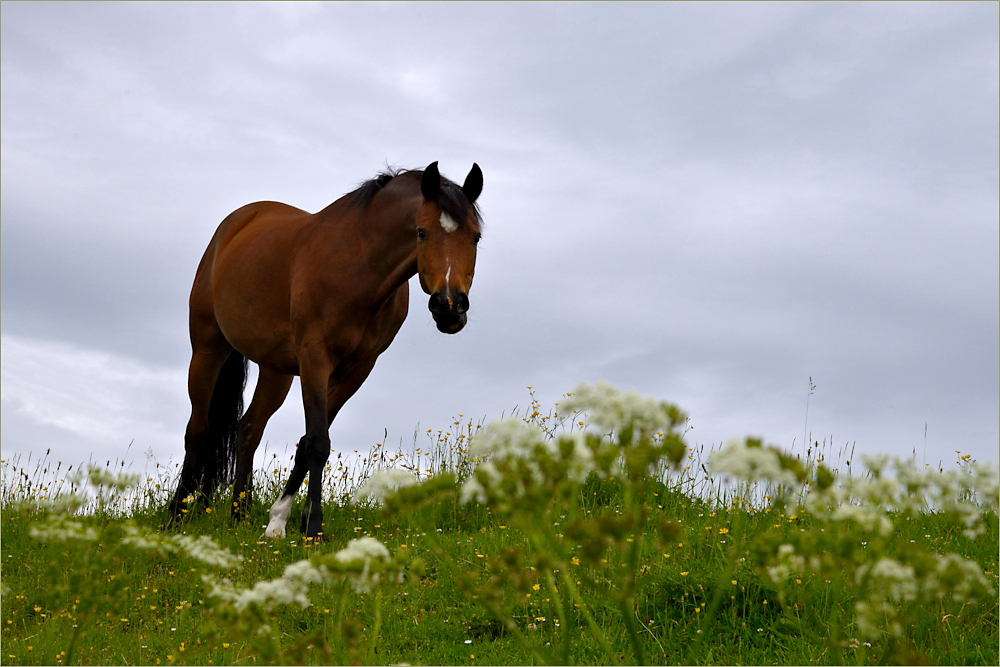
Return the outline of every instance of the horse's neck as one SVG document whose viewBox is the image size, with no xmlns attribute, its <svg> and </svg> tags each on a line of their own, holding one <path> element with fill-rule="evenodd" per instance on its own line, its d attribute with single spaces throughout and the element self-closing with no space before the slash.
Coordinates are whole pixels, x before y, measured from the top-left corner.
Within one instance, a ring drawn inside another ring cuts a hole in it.
<svg viewBox="0 0 1000 667">
<path fill-rule="evenodd" d="M 380 193 L 360 215 L 353 217 L 352 223 L 358 226 L 356 233 L 363 238 L 367 256 L 363 258 L 372 272 L 372 277 L 378 286 L 375 291 L 375 299 L 380 302 L 388 298 L 417 272 L 416 249 L 416 215 L 422 200 L 417 185 L 416 194 L 405 189 L 401 191 L 397 188 Z"/>
</svg>

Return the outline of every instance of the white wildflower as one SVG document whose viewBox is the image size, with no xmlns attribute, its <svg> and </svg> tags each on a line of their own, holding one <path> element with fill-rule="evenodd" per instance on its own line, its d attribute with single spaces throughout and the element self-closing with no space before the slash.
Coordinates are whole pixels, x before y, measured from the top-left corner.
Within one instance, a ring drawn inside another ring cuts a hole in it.
<svg viewBox="0 0 1000 667">
<path fill-rule="evenodd" d="M 417 484 L 418 480 L 411 472 L 395 468 L 388 468 L 373 473 L 352 495 L 352 503 L 357 504 L 366 499 L 371 498 L 378 504 L 382 504 L 387 497 L 399 489 Z"/>
<path fill-rule="evenodd" d="M 95 487 L 103 487 L 123 491 L 136 485 L 141 480 L 141 476 L 137 474 L 115 474 L 96 466 L 88 466 L 88 476 L 90 484 Z"/>
<path fill-rule="evenodd" d="M 201 578 L 213 588 L 208 595 L 225 601 L 241 611 L 250 605 L 255 604 L 267 609 L 286 604 L 298 604 L 305 609 L 310 603 L 306 594 L 309 584 L 323 583 L 328 577 L 326 571 L 315 566 L 308 560 L 302 560 L 287 566 L 282 577 L 277 579 L 257 582 L 251 589 L 237 590 L 228 579 L 218 581 L 207 575 Z"/>
<path fill-rule="evenodd" d="M 593 385 L 581 384 L 572 392 L 573 396 L 560 407 L 565 412 L 586 412 L 589 416 L 590 422 L 602 429 L 619 432 L 627 428 L 633 428 L 642 435 L 649 436 L 659 431 L 665 431 L 672 427 L 671 406 L 654 398 L 641 396 L 634 392 L 623 392 L 608 382 L 599 382 Z"/>
<path fill-rule="evenodd" d="M 995 509 L 997 505 L 997 471 L 981 464 L 967 464 L 960 470 L 950 470 L 939 473 L 934 477 L 938 487 L 932 494 L 932 504 L 936 505 L 940 510 L 965 524 L 964 535 L 970 539 L 976 539 L 986 531 L 981 518 L 980 508 L 977 501 L 985 508 Z"/>
<path fill-rule="evenodd" d="M 860 566 L 855 573 L 855 581 L 859 586 L 863 586 L 867 583 L 869 587 L 886 594 L 895 601 L 910 600 L 917 599 L 918 587 L 913 567 L 901 563 L 891 558 L 882 557 L 874 565 L 866 563 Z"/>
<path fill-rule="evenodd" d="M 966 536 L 973 540 L 987 529 L 980 512 L 998 505 L 998 477 L 996 468 L 967 463 L 959 470 L 940 471 L 917 468 L 912 461 L 885 455 L 863 458 L 871 474 L 860 477 L 847 477 L 824 489 L 812 486 L 803 504 L 808 514 L 822 522 L 851 522 L 866 531 L 874 531 L 886 538 L 893 534 L 893 518 L 920 514 L 933 509 L 960 523 Z M 978 564 L 954 553 L 933 557 L 937 560 L 930 569 L 880 556 L 875 551 L 872 562 L 859 564 L 843 574 L 859 589 L 859 601 L 855 604 L 856 626 L 862 639 L 876 639 L 885 635 L 902 636 L 903 625 L 899 617 L 899 603 L 910 601 L 933 604 L 940 600 L 971 604 L 995 599 L 996 592 Z M 766 572 L 776 582 L 782 581 L 804 564 L 790 545 L 782 545 Z M 764 465 L 753 466 L 735 457 L 723 457 L 710 463 L 714 471 L 735 471 L 746 480 L 760 475 Z M 814 557 L 807 562 L 810 568 L 819 569 L 819 560 Z M 745 454 L 740 447 L 733 450 Z"/>
<path fill-rule="evenodd" d="M 779 456 L 775 450 L 765 447 L 748 447 L 745 440 L 732 440 L 722 449 L 712 453 L 707 466 L 713 474 L 727 474 L 745 482 L 769 481 L 781 486 L 794 487 L 799 485 L 798 479 L 793 471 L 782 468 Z"/>
<path fill-rule="evenodd" d="M 914 465 L 896 465 L 896 479 L 898 486 L 898 497 L 897 504 L 900 511 L 907 514 L 915 515 L 927 510 L 929 500 L 928 493 L 933 484 L 935 472 L 929 468 L 921 469 Z"/>
<path fill-rule="evenodd" d="M 325 568 L 319 568 L 312 564 L 308 559 L 305 559 L 289 565 L 284 570 L 283 577 L 288 579 L 302 582 L 306 584 L 320 584 L 324 583 L 325 577 Z"/>
<path fill-rule="evenodd" d="M 774 583 L 781 584 L 794 574 L 802 574 L 807 568 L 807 563 L 803 556 L 797 554 L 794 546 L 790 544 L 781 544 L 777 551 L 776 563 L 766 568 L 769 576 Z M 819 570 L 819 561 L 814 557 L 808 562 L 808 568 Z"/>
<path fill-rule="evenodd" d="M 352 562 L 356 560 L 368 560 L 379 559 L 388 560 L 390 557 L 390 553 L 386 546 L 379 541 L 371 537 L 365 537 L 350 540 L 347 547 L 337 552 L 334 556 L 337 560 L 346 563 Z"/>
<path fill-rule="evenodd" d="M 163 535 L 158 533 L 142 532 L 134 525 L 124 525 L 126 536 L 121 540 L 125 544 L 140 549 L 156 550 L 167 553 L 175 553 L 185 556 L 209 565 L 224 568 L 238 567 L 242 559 L 241 555 L 235 554 L 220 546 L 211 538 L 207 536 L 171 535 Z"/>
<path fill-rule="evenodd" d="M 834 486 L 824 490 L 812 488 L 805 501 L 805 507 L 814 516 L 827 521 L 855 521 L 866 530 L 875 530 L 885 537 L 893 531 L 892 516 L 897 514 L 912 515 L 934 508 L 964 524 L 963 534 L 972 539 L 979 537 L 985 530 L 978 501 L 987 507 L 996 502 L 997 476 L 996 471 L 978 466 L 968 466 L 962 470 L 937 471 L 917 469 L 913 463 L 899 458 L 883 455 L 864 458 L 878 475 L 842 479 Z"/>
<path fill-rule="evenodd" d="M 889 463 L 891 459 L 889 455 L 884 453 L 879 453 L 871 455 L 863 454 L 860 458 L 864 464 L 876 477 L 879 476 Z"/>
<path fill-rule="evenodd" d="M 791 572 L 785 564 L 779 563 L 779 564 L 767 567 L 766 570 L 772 581 L 776 583 L 781 583 L 787 580 L 791 574 Z"/>
<path fill-rule="evenodd" d="M 460 490 L 459 500 L 460 504 L 465 504 L 473 500 L 484 505 L 487 501 L 486 488 L 476 479 L 474 475 L 470 475 L 463 484 Z"/>
<path fill-rule="evenodd" d="M 965 559 L 954 552 L 943 556 L 938 556 L 936 568 L 927 578 L 924 583 L 925 590 L 930 596 L 942 598 L 948 596 L 961 603 L 973 603 L 996 596 L 996 592 L 992 587 L 977 563 Z"/>
<path fill-rule="evenodd" d="M 833 521 L 843 521 L 852 520 L 856 522 L 865 530 L 870 531 L 874 530 L 884 537 L 892 533 L 893 526 L 892 522 L 878 506 L 866 503 L 860 504 L 853 504 L 848 502 L 835 507 L 829 518 Z"/>
<path fill-rule="evenodd" d="M 902 633 L 902 628 L 896 620 L 896 610 L 883 599 L 879 598 L 874 600 L 856 602 L 855 607 L 856 616 L 855 621 L 859 634 L 866 639 L 876 639 L 881 637 L 883 630 L 878 621 L 883 621 L 887 632 L 899 637 Z"/>
<path fill-rule="evenodd" d="M 474 499 L 480 504 L 484 504 L 488 503 L 487 488 L 477 478 L 477 473 L 481 473 L 486 479 L 487 484 L 490 488 L 494 488 L 498 487 L 502 480 L 502 476 L 492 461 L 479 464 L 475 473 L 469 476 L 463 484 L 460 494 L 460 503 L 464 504 Z"/>
<path fill-rule="evenodd" d="M 374 561 L 381 561 L 383 565 L 390 560 L 390 552 L 382 543 L 370 537 L 351 540 L 345 548 L 333 555 L 335 559 L 344 564 L 361 564 L 362 568 L 361 572 L 349 572 L 348 576 L 355 591 L 360 594 L 370 592 L 374 585 L 378 583 L 381 574 L 377 571 L 373 572 L 371 566 Z"/>
<path fill-rule="evenodd" d="M 56 515 L 40 525 L 32 525 L 28 532 L 31 537 L 42 541 L 55 541 L 64 542 L 68 540 L 98 541 L 98 534 L 95 528 L 85 525 L 78 521 L 72 521 L 61 515 Z"/>
<path fill-rule="evenodd" d="M 872 621 L 873 611 L 870 604 L 864 601 L 860 601 L 855 604 L 855 621 L 858 632 L 862 637 L 871 639 L 878 638 L 881 633 L 880 628 Z"/>
<path fill-rule="evenodd" d="M 212 538 L 202 535 L 197 537 L 185 535 L 174 535 L 172 539 L 179 553 L 209 565 L 225 568 L 237 567 L 242 560 L 242 556 L 231 552 L 217 544 Z"/>
<path fill-rule="evenodd" d="M 473 440 L 469 451 L 470 457 L 483 459 L 490 456 L 498 459 L 513 457 L 527 458 L 532 456 L 536 446 L 545 447 L 548 441 L 541 430 L 516 418 L 510 418 L 503 420 L 493 421 L 480 433 Z"/>
<path fill-rule="evenodd" d="M 561 436 L 558 441 L 548 437 L 538 428 L 514 417 L 505 420 L 492 422 L 478 435 L 474 438 L 470 447 L 470 456 L 479 462 L 476 469 L 463 484 L 460 495 L 460 502 L 465 503 L 474 499 L 481 503 L 488 502 L 491 492 L 497 494 L 505 477 L 501 470 L 512 468 L 516 462 L 518 467 L 523 467 L 529 477 L 514 480 L 514 494 L 519 497 L 524 494 L 528 483 L 539 485 L 546 484 L 546 471 L 551 470 L 552 463 L 564 459 L 562 445 L 569 444 L 566 462 L 568 466 L 567 477 L 576 483 L 583 483 L 594 466 L 594 456 L 582 432 Z"/>
<path fill-rule="evenodd" d="M 33 506 L 42 509 L 51 514 L 73 514 L 83 507 L 89 502 L 89 498 L 85 494 L 74 492 L 68 493 L 60 493 L 56 497 L 39 502 L 34 502 Z"/>
</svg>

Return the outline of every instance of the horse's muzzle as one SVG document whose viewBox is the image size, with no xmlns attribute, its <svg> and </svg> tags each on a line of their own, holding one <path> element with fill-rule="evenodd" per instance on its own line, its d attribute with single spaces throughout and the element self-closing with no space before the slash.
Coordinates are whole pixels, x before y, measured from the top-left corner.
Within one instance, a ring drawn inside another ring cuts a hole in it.
<svg viewBox="0 0 1000 667">
<path fill-rule="evenodd" d="M 435 292 L 430 298 L 428 305 L 430 311 L 439 331 L 443 333 L 453 334 L 459 332 L 465 325 L 467 321 L 467 313 L 469 306 L 468 296 L 463 291 L 456 294 L 448 292 Z"/>
</svg>

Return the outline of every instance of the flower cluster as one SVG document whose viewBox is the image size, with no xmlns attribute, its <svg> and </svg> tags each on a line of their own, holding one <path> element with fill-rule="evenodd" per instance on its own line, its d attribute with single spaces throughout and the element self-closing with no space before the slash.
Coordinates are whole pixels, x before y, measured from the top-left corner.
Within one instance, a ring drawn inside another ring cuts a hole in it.
<svg viewBox="0 0 1000 667">
<path fill-rule="evenodd" d="M 981 507 L 996 510 L 998 502 L 998 476 L 996 468 L 978 464 L 969 464 L 958 470 L 939 471 L 927 468 L 920 469 L 910 462 L 896 457 L 878 455 L 861 457 L 870 472 L 868 476 L 847 478 L 825 489 L 813 488 L 804 503 L 805 509 L 822 520 L 833 522 L 853 521 L 866 530 L 876 530 L 885 537 L 893 530 L 892 516 L 912 516 L 929 509 L 941 512 L 965 525 L 963 534 L 970 539 L 980 536 L 985 529 L 981 516 Z"/>
<path fill-rule="evenodd" d="M 164 553 L 174 553 L 194 559 L 208 565 L 227 569 L 239 567 L 243 557 L 220 546 L 210 537 L 203 535 L 199 536 L 181 535 L 166 535 L 144 531 L 131 524 L 125 524 L 123 528 L 126 534 L 122 539 L 122 543 L 136 548 L 154 550 Z"/>
<path fill-rule="evenodd" d="M 134 474 L 115 473 L 91 464 L 66 475 L 65 480 L 69 485 L 70 491 L 60 490 L 50 496 L 35 497 L 23 500 L 17 504 L 31 511 L 40 510 L 50 515 L 78 513 L 81 509 L 90 510 L 96 509 L 105 512 L 112 509 L 117 501 L 121 502 L 122 492 L 137 485 L 142 477 Z"/>
<path fill-rule="evenodd" d="M 685 416 L 676 406 L 659 401 L 651 397 L 641 396 L 634 392 L 623 392 L 610 383 L 600 382 L 592 385 L 581 384 L 572 392 L 570 400 L 563 404 L 562 409 L 566 411 L 585 412 L 589 415 L 590 422 L 607 432 L 621 432 L 630 430 L 640 437 L 650 437 L 659 432 L 665 432 L 685 421 Z"/>
<path fill-rule="evenodd" d="M 226 603 L 241 611 L 251 605 L 257 605 L 269 610 L 278 605 L 297 604 L 304 608 L 311 604 L 306 594 L 309 585 L 323 583 L 326 574 L 307 560 L 302 560 L 287 566 L 282 577 L 273 580 L 256 582 L 251 589 L 237 590 L 229 579 L 218 581 L 206 574 L 202 578 L 211 588 L 209 595 Z"/>
<path fill-rule="evenodd" d="M 357 504 L 370 498 L 377 504 L 382 505 L 388 496 L 400 489 L 415 485 L 419 481 L 414 474 L 406 470 L 395 468 L 388 468 L 373 473 L 352 495 L 352 503 Z"/>
<path fill-rule="evenodd" d="M 278 605 L 297 604 L 304 608 L 310 604 L 307 594 L 309 586 L 313 584 L 327 584 L 346 579 L 357 594 L 369 593 L 377 583 L 390 560 L 390 552 L 381 542 L 370 537 L 350 540 L 346 548 L 331 554 L 316 557 L 316 562 L 304 559 L 288 565 L 280 578 L 255 583 L 251 589 L 237 589 L 229 579 L 218 580 L 210 576 L 202 576 L 205 583 L 211 587 L 210 596 L 241 611 L 254 604 L 269 611 Z"/>
<path fill-rule="evenodd" d="M 948 598 L 962 605 L 979 603 L 995 597 L 996 593 L 977 564 L 953 553 L 942 556 L 933 556 L 929 567 L 921 577 L 914 567 L 884 556 L 873 564 L 864 564 L 857 568 L 854 579 L 857 586 L 867 592 L 867 596 L 855 604 L 856 624 L 861 635 L 870 639 L 879 638 L 885 630 L 896 638 L 902 635 L 902 625 L 898 620 L 898 602 L 917 601 L 927 604 Z"/>
<path fill-rule="evenodd" d="M 791 576 L 803 572 L 808 568 L 816 570 L 820 569 L 820 561 L 813 555 L 807 563 L 805 557 L 797 552 L 795 546 L 791 544 L 782 544 L 778 549 L 773 564 L 766 567 L 767 575 L 776 583 L 782 583 L 788 580 Z"/>
<path fill-rule="evenodd" d="M 460 502 L 466 503 L 472 500 L 486 504 L 492 495 L 505 495 L 504 482 L 508 482 L 514 497 L 523 498 L 530 488 L 545 487 L 550 479 L 557 463 L 561 463 L 560 470 L 564 470 L 564 478 L 579 484 L 584 482 L 591 471 L 595 469 L 594 450 L 589 446 L 586 435 L 580 432 L 561 436 L 556 441 L 548 437 L 541 429 L 515 418 L 490 423 L 473 441 L 469 454 L 479 464 L 463 485 L 460 494 Z"/>
<path fill-rule="evenodd" d="M 986 531 L 980 510 L 998 506 L 997 469 L 966 462 L 960 470 L 942 471 L 916 468 L 914 464 L 896 457 L 881 455 L 861 458 L 869 471 L 865 476 L 834 480 L 821 474 L 824 469 L 795 471 L 794 482 L 810 481 L 810 487 L 796 513 L 804 513 L 815 519 L 817 528 L 786 534 L 782 544 L 764 538 L 758 545 L 764 563 L 761 569 L 782 589 L 789 580 L 811 572 L 822 578 L 838 577 L 856 590 L 855 621 L 859 634 L 871 640 L 886 634 L 902 638 L 901 606 L 907 603 L 934 604 L 953 602 L 964 605 L 990 600 L 997 595 L 977 563 L 953 553 L 938 555 L 923 545 L 909 543 L 888 553 L 896 522 L 933 510 L 959 522 L 966 537 L 973 540 Z M 764 481 L 788 486 L 794 481 L 787 457 L 775 448 L 734 443 L 711 459 L 712 472 L 726 472 L 748 481 Z"/>
<path fill-rule="evenodd" d="M 380 579 L 381 571 L 390 559 L 390 552 L 382 543 L 370 536 L 351 540 L 345 548 L 335 553 L 332 557 L 346 569 L 347 577 L 356 593 L 361 594 L 370 592 Z"/>
<path fill-rule="evenodd" d="M 578 386 L 561 409 L 574 414 L 586 413 L 599 432 L 578 431 L 556 435 L 536 425 L 514 418 L 492 423 L 473 439 L 469 454 L 477 467 L 464 483 L 460 495 L 461 502 L 506 503 L 516 499 L 528 504 L 546 503 L 554 495 L 572 492 L 571 486 L 583 484 L 590 474 L 594 474 L 603 479 L 624 475 L 630 483 L 639 484 L 666 460 L 676 467 L 684 456 L 685 447 L 676 427 L 686 421 L 685 415 L 675 406 L 630 392 L 623 392 L 608 383 Z"/>
<path fill-rule="evenodd" d="M 891 558 L 883 557 L 873 564 L 865 563 L 858 567 L 854 574 L 855 582 L 859 587 L 867 584 L 884 592 L 893 601 L 915 600 L 919 590 L 914 568 Z"/>
<path fill-rule="evenodd" d="M 751 483 L 764 481 L 789 488 L 800 487 L 804 481 L 804 468 L 794 459 L 785 455 L 774 446 L 763 446 L 760 441 L 752 439 L 733 440 L 720 450 L 712 453 L 709 460 L 708 467 L 713 474 L 726 474 L 742 481 Z"/>
<path fill-rule="evenodd" d="M 70 520 L 64 515 L 49 516 L 46 521 L 31 526 L 29 533 L 32 538 L 42 541 L 55 541 L 64 542 L 68 540 L 97 541 L 99 536 L 96 529 L 91 526 L 85 526 L 82 522 Z"/>
<path fill-rule="evenodd" d="M 116 474 L 94 465 L 88 465 L 87 469 L 86 478 L 90 485 L 96 488 L 105 488 L 115 491 L 124 491 L 134 486 L 141 480 L 141 476 L 137 474 Z M 74 483 L 79 483 L 83 478 L 82 470 L 77 473 L 69 475 L 68 479 Z"/>
</svg>

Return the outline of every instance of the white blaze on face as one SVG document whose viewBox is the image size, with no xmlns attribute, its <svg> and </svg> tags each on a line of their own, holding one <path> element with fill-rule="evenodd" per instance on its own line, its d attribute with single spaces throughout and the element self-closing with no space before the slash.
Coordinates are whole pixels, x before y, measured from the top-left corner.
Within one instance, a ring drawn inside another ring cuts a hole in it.
<svg viewBox="0 0 1000 667">
<path fill-rule="evenodd" d="M 270 521 L 265 531 L 265 536 L 269 538 L 281 538 L 285 536 L 285 526 L 289 516 L 294 497 L 290 495 L 280 498 L 274 503 L 269 512 Z"/>
<path fill-rule="evenodd" d="M 453 232 L 458 229 L 458 223 L 446 213 L 442 211 L 440 218 L 440 222 L 443 229 L 447 232 Z"/>
</svg>

